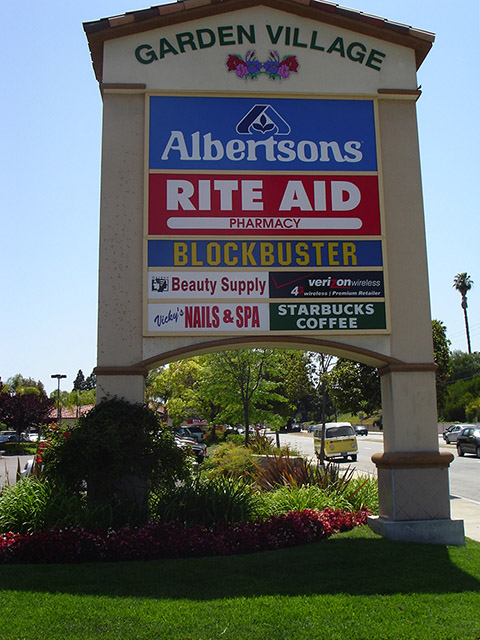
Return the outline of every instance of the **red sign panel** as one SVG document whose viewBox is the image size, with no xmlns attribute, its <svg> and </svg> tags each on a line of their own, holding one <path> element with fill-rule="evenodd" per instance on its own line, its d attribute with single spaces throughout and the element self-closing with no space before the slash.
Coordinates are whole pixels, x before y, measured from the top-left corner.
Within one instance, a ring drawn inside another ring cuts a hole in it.
<svg viewBox="0 0 480 640">
<path fill-rule="evenodd" d="M 284 235 L 357 236 L 377 235 L 381 234 L 377 175 L 326 175 L 266 174 L 190 174 L 156 173 L 149 176 L 149 206 L 148 235 L 184 235 L 227 236 L 257 235 L 280 236 Z"/>
</svg>

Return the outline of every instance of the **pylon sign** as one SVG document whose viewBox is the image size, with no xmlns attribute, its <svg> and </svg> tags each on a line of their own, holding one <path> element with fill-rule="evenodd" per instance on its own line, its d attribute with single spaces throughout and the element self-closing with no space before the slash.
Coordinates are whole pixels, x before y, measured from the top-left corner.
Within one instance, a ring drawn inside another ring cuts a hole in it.
<svg viewBox="0 0 480 640">
<path fill-rule="evenodd" d="M 192 332 L 244 333 L 249 332 L 386 332 L 387 326 L 380 203 L 374 101 L 366 99 L 271 98 L 149 95 L 148 136 L 148 167 L 146 315 L 146 335 Z M 326 297 L 329 303 L 317 304 Z"/>
</svg>

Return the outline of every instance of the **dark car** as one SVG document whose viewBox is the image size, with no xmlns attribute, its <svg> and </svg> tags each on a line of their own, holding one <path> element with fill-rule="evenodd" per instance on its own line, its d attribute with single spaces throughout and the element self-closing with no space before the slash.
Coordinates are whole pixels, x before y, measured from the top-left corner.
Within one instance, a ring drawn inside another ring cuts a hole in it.
<svg viewBox="0 0 480 640">
<path fill-rule="evenodd" d="M 469 426 L 463 428 L 457 437 L 457 452 L 460 457 L 463 457 L 465 453 L 471 453 L 480 458 L 480 426 Z"/>
<path fill-rule="evenodd" d="M 354 428 L 356 435 L 367 436 L 368 434 L 368 430 L 365 426 L 361 425 L 356 425 Z"/>
<path fill-rule="evenodd" d="M 23 433 L 19 436 L 15 431 L 4 431 L 0 433 L 0 444 L 6 443 L 23 442 L 28 442 L 28 440 Z"/>
</svg>

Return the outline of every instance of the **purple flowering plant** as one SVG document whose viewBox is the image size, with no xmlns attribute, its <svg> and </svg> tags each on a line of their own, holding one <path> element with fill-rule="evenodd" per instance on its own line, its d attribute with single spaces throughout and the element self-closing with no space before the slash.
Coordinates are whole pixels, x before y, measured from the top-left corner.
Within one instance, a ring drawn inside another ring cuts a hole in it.
<svg viewBox="0 0 480 640">
<path fill-rule="evenodd" d="M 298 71 L 299 64 L 296 56 L 284 56 L 281 60 L 278 51 L 271 51 L 268 60 L 263 63 L 257 59 L 255 51 L 249 50 L 246 54 L 245 59 L 239 55 L 230 54 L 227 59 L 226 63 L 228 71 L 234 71 L 239 78 L 247 80 L 250 79 L 257 79 L 259 74 L 266 74 L 272 80 L 281 79 L 287 79 L 291 74 Z"/>
</svg>

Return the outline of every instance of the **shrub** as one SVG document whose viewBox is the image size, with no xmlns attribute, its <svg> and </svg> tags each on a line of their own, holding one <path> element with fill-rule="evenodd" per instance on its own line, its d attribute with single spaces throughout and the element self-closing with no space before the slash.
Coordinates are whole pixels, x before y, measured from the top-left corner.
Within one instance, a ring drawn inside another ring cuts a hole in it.
<svg viewBox="0 0 480 640">
<path fill-rule="evenodd" d="M 6 442 L 0 444 L 0 449 L 7 455 L 34 455 L 37 450 L 37 444 L 33 442 L 28 443 L 24 442 L 16 443 L 18 442 Z"/>
<path fill-rule="evenodd" d="M 211 454 L 207 460 L 205 460 L 202 466 L 202 470 L 210 479 L 222 476 L 233 478 L 246 478 L 254 469 L 254 464 L 251 450 L 231 442 L 225 442 L 218 445 Z"/>
<path fill-rule="evenodd" d="M 184 455 L 175 445 L 173 432 L 163 427 L 156 414 L 145 405 L 133 404 L 118 399 L 104 400 L 73 426 L 60 429 L 55 426 L 47 432 L 48 444 L 43 455 L 44 472 L 46 476 L 63 481 L 69 486 L 78 489 L 86 481 L 92 478 L 106 485 L 111 484 L 113 479 L 128 475 L 144 477 L 157 484 L 174 480 L 185 473 Z"/>
<path fill-rule="evenodd" d="M 199 475 L 193 483 L 186 483 L 178 486 L 157 491 L 150 496 L 150 517 L 155 520 L 160 520 L 164 522 L 178 522 L 188 525 L 199 524 L 208 526 L 225 522 L 236 522 L 250 519 L 255 515 L 256 499 L 250 487 L 240 480 L 223 476 L 217 477 L 209 480 Z"/>
<path fill-rule="evenodd" d="M 146 405 L 129 403 L 121 399 L 104 400 L 72 427 L 60 429 L 55 425 L 47 432 L 48 441 L 42 444 L 37 461 L 44 463 L 44 476 L 56 484 L 67 487 L 79 494 L 86 488 L 88 500 L 91 505 L 109 505 L 116 513 L 116 521 L 123 516 L 125 522 L 144 521 L 148 514 L 147 505 L 148 487 L 172 484 L 176 479 L 189 477 L 189 468 L 184 452 L 175 445 L 173 432 L 163 427 L 155 412 L 151 411 Z"/>
</svg>

